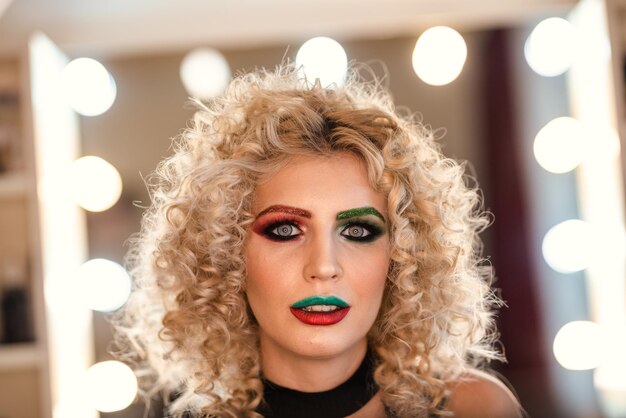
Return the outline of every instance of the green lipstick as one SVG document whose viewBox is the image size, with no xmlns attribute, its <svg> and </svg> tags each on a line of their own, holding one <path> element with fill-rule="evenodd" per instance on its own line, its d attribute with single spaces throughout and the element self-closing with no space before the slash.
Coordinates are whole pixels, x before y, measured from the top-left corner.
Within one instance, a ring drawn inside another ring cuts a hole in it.
<svg viewBox="0 0 626 418">
<path fill-rule="evenodd" d="M 290 307 L 298 309 L 303 308 L 308 306 L 317 305 L 330 305 L 342 307 L 347 307 L 350 305 L 338 297 L 334 296 L 321 296 L 317 295 L 315 296 L 310 296 L 295 303 Z"/>
</svg>

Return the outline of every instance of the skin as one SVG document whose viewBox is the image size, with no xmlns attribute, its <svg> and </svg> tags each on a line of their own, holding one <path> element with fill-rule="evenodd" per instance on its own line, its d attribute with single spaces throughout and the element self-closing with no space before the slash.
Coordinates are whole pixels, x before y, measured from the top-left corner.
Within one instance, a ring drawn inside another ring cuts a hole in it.
<svg viewBox="0 0 626 418">
<path fill-rule="evenodd" d="M 474 370 L 466 374 L 456 381 L 448 384 L 452 394 L 449 401 L 448 406 L 454 413 L 454 416 L 458 418 L 521 418 L 522 414 L 520 406 L 517 400 L 511 391 L 499 380 L 493 376 L 481 371 Z"/>
<path fill-rule="evenodd" d="M 318 392 L 332 389 L 347 380 L 358 368 L 367 350 L 366 336 L 374 322 L 380 308 L 389 264 L 389 236 L 383 219 L 387 219 L 385 196 L 375 191 L 369 184 L 365 167 L 360 160 L 347 153 L 339 153 L 329 157 L 302 156 L 295 158 L 256 188 L 253 208 L 256 218 L 245 244 L 247 275 L 246 293 L 252 311 L 258 322 L 264 376 L 278 385 L 305 392 Z M 448 384 L 451 394 L 448 406 L 456 418 L 517 418 L 522 416 L 516 398 L 499 380 L 483 372 L 473 371 Z M 313 295 L 334 295 L 349 303 L 351 311 L 339 322 L 329 326 L 305 325 L 290 312 L 290 305 Z M 375 239 L 368 242 L 353 240 L 352 232 L 368 234 L 363 228 L 348 228 L 356 218 L 337 219 L 350 210 L 363 207 L 374 208 L 383 218 L 370 214 L 358 218 L 377 226 L 382 230 Z M 384 418 L 385 413 L 379 392 L 360 410 L 349 418 Z M 268 238 L 268 230 L 290 236 L 289 241 Z"/>
<path fill-rule="evenodd" d="M 340 213 L 357 208 L 372 207 L 386 219 L 386 198 L 369 185 L 365 168 L 359 160 L 349 154 L 342 153 L 327 157 L 302 156 L 294 159 L 256 188 L 253 211 L 257 216 L 246 244 L 245 252 L 248 278 L 246 292 L 250 306 L 260 326 L 260 341 L 264 377 L 282 386 L 306 392 L 318 392 L 334 388 L 349 378 L 359 366 L 367 350 L 366 336 L 373 324 L 380 308 L 389 264 L 389 238 L 385 222 L 371 213 L 357 218 L 337 219 Z M 291 304 L 313 295 L 335 295 L 350 304 L 350 312 L 338 323 L 327 326 L 308 325 L 298 320 L 289 310 Z M 296 235 L 294 239 L 283 241 L 270 240 L 262 231 L 277 218 L 289 218 L 299 225 L 294 229 L 287 225 L 285 232 Z M 365 228 L 347 229 L 355 219 L 366 221 L 382 230 L 374 240 L 367 242 L 354 240 L 352 234 L 373 234 Z M 280 207 L 285 207 L 294 208 L 282 213 Z M 303 216 L 302 210 L 309 213 L 310 217 Z M 266 210 L 280 205 L 278 210 Z"/>
<path fill-rule="evenodd" d="M 451 394 L 448 407 L 455 418 L 522 418 L 522 413 L 518 401 L 508 388 L 498 379 L 481 371 L 475 370 L 464 375 L 457 380 L 448 384 Z M 370 400 L 363 408 L 347 418 L 387 418 L 379 394 Z"/>
</svg>

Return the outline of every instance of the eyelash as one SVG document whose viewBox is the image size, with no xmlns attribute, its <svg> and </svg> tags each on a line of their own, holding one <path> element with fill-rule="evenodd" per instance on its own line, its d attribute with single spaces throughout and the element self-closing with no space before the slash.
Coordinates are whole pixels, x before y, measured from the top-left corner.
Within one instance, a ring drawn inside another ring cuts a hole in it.
<svg viewBox="0 0 626 418">
<path fill-rule="evenodd" d="M 342 226 L 341 235 L 350 241 L 359 242 L 372 242 L 382 235 L 383 229 L 376 225 L 366 221 L 360 220 L 358 221 L 352 221 Z M 261 228 L 259 232 L 266 237 L 271 240 L 280 242 L 293 240 L 300 236 L 302 232 L 300 225 L 292 220 L 276 220 Z M 290 226 L 299 230 L 301 232 L 293 235 L 279 235 L 273 232 L 274 230 L 282 226 Z M 362 237 L 357 237 L 346 235 L 343 233 L 354 227 L 359 227 L 364 229 L 369 234 Z"/>
<path fill-rule="evenodd" d="M 348 223 L 343 227 L 341 231 L 341 235 L 351 241 L 362 242 L 371 242 L 375 240 L 382 235 L 383 231 L 379 226 L 369 222 L 361 220 L 357 221 L 352 221 Z M 358 227 L 362 228 L 370 234 L 362 237 L 354 237 L 345 235 L 343 233 L 354 227 Z"/>
<path fill-rule="evenodd" d="M 275 241 L 288 241 L 297 238 L 300 234 L 284 236 L 279 235 L 272 232 L 279 227 L 287 225 L 291 226 L 301 231 L 300 226 L 296 222 L 288 220 L 280 220 L 271 223 L 266 226 L 262 228 L 261 233 L 268 238 Z"/>
</svg>

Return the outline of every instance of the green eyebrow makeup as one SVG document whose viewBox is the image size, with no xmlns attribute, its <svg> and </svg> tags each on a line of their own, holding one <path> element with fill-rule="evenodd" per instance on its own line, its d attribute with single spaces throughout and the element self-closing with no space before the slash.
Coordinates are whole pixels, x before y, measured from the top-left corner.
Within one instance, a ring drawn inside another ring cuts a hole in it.
<svg viewBox="0 0 626 418">
<path fill-rule="evenodd" d="M 355 208 L 340 212 L 337 216 L 337 220 L 341 220 L 356 217 L 368 215 L 373 215 L 379 218 L 385 223 L 385 220 L 381 213 L 376 210 L 375 208 L 371 207 L 364 207 L 360 208 Z"/>
</svg>

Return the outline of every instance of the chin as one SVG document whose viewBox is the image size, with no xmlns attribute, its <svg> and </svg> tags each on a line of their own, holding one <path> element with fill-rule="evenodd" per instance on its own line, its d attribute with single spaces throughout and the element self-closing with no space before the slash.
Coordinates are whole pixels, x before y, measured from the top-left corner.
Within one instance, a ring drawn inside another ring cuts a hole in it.
<svg viewBox="0 0 626 418">
<path fill-rule="evenodd" d="M 298 344 L 293 350 L 303 356 L 314 358 L 324 359 L 341 355 L 349 351 L 358 347 L 362 343 L 366 343 L 365 338 L 351 341 L 335 336 L 324 336 L 324 338 L 312 338 L 302 344 Z"/>
</svg>

